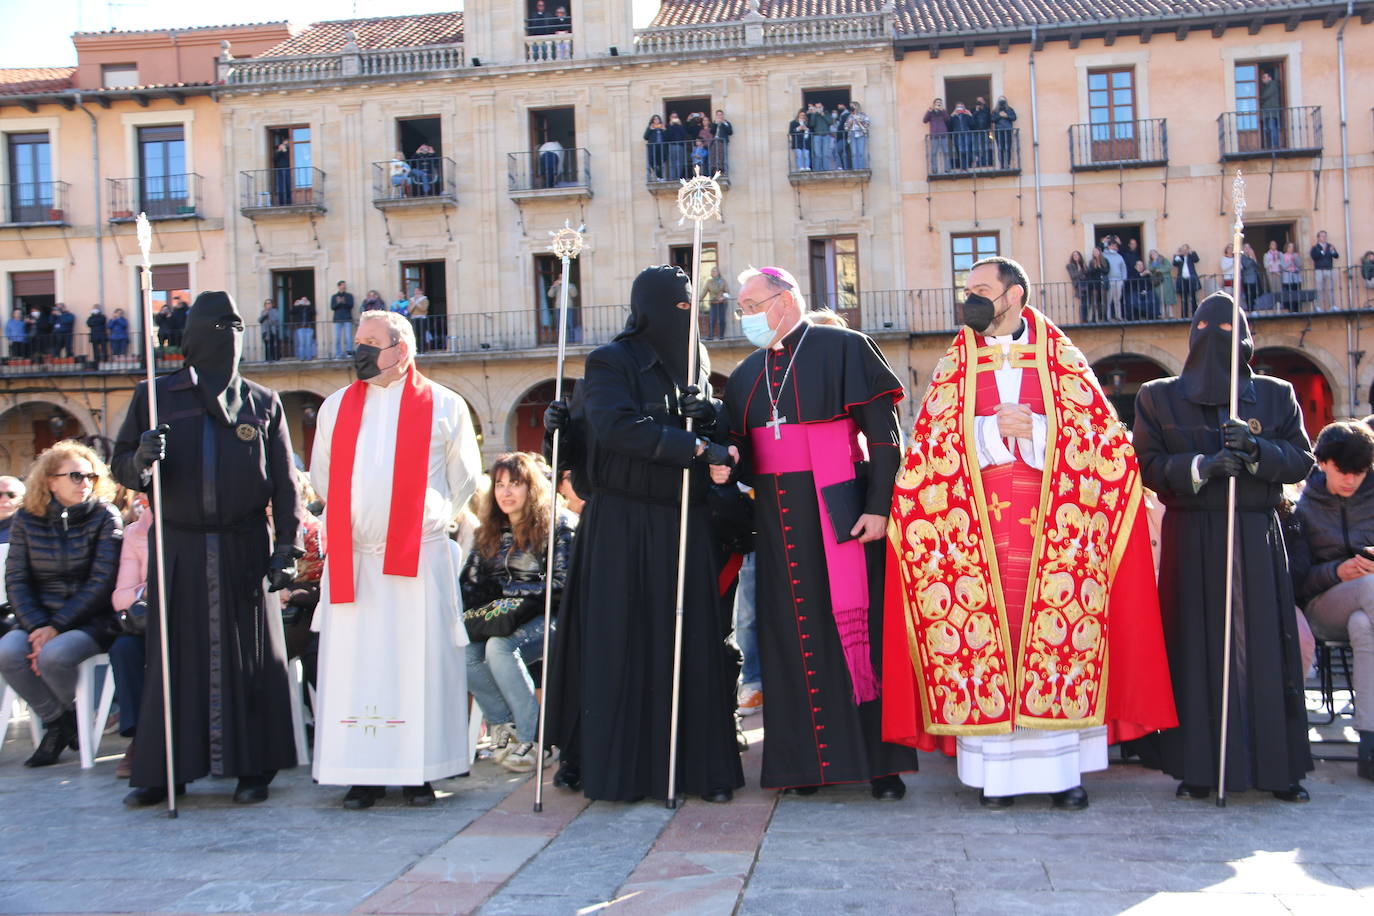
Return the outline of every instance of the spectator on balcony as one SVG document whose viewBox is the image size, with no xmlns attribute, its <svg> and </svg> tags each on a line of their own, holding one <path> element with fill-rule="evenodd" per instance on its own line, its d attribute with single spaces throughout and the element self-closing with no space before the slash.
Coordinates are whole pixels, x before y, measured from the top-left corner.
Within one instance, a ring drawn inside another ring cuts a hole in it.
<svg viewBox="0 0 1374 916">
<path fill-rule="evenodd" d="M 692 147 L 692 170 L 693 175 L 699 166 L 702 175 L 710 175 L 710 150 L 715 138 L 715 127 L 709 116 L 703 112 L 696 132 L 692 135 L 696 140 Z M 696 152 L 701 148 L 701 153 Z"/>
<path fill-rule="evenodd" d="M 552 188 L 558 186 L 562 172 L 565 149 L 557 139 L 549 138 L 538 148 L 539 169 L 545 188 Z"/>
<path fill-rule="evenodd" d="M 1234 287 L 1235 275 L 1235 259 L 1233 245 L 1228 243 L 1219 262 L 1220 271 L 1222 279 L 1222 286 L 1228 291 Z"/>
<path fill-rule="evenodd" d="M 1360 274 L 1365 290 L 1374 290 L 1374 250 L 1367 250 L 1362 256 L 1360 262 Z"/>
<path fill-rule="evenodd" d="M 551 18 L 547 11 L 544 0 L 535 0 L 533 11 L 527 19 L 526 30 L 527 35 L 531 37 L 549 35 L 552 28 Z"/>
<path fill-rule="evenodd" d="M 811 133 L 812 159 L 812 167 L 817 170 L 826 171 L 835 169 L 833 128 L 834 122 L 834 115 L 827 111 L 822 103 L 817 102 L 812 105 L 808 120 Z"/>
<path fill-rule="evenodd" d="M 97 365 L 108 361 L 110 353 L 109 342 L 108 319 L 104 314 L 100 303 L 92 306 L 91 312 L 86 320 L 93 358 Z"/>
<path fill-rule="evenodd" d="M 793 159 L 792 165 L 794 171 L 803 171 L 810 170 L 811 164 L 810 141 L 808 113 L 806 109 L 799 109 L 793 121 L 789 123 L 788 131 L 789 137 L 789 145 Z"/>
<path fill-rule="evenodd" d="M 1175 287 L 1182 305 L 1181 317 L 1190 318 L 1197 309 L 1197 294 L 1200 283 L 1197 271 L 1199 257 L 1186 243 L 1179 247 L 1172 261 L 1176 272 Z"/>
<path fill-rule="evenodd" d="M 550 318 L 546 325 L 556 329 L 557 325 L 559 304 L 564 275 L 560 272 L 556 279 L 551 283 L 546 291 Z M 574 314 L 577 308 L 578 290 L 575 284 L 570 281 L 568 283 L 568 342 L 575 342 L 576 332 L 578 324 Z"/>
<path fill-rule="evenodd" d="M 1294 242 L 1287 242 L 1282 258 L 1282 283 L 1284 306 L 1291 312 L 1297 312 L 1301 310 L 1302 298 L 1302 266 L 1301 257 Z"/>
<path fill-rule="evenodd" d="M 41 316 L 39 309 L 33 309 L 23 316 L 27 332 L 27 356 L 41 355 L 41 342 L 38 336 L 38 327 Z"/>
<path fill-rule="evenodd" d="M 973 121 L 972 128 L 974 132 L 972 137 L 973 147 L 976 158 L 976 165 L 982 167 L 990 166 L 992 161 L 991 151 L 989 145 L 989 134 L 992 128 L 992 116 L 985 99 L 979 95 L 971 112 Z"/>
<path fill-rule="evenodd" d="M 1107 310 L 1106 321 L 1120 321 L 1123 317 L 1124 290 L 1128 272 L 1125 258 L 1121 255 L 1118 242 L 1114 239 L 1109 242 L 1102 254 L 1108 269 L 1107 280 Z"/>
<path fill-rule="evenodd" d="M 299 360 L 313 360 L 316 356 L 315 324 L 317 316 L 315 307 L 307 296 L 302 295 L 291 305 L 291 319 L 294 329 L 295 355 Z"/>
<path fill-rule="evenodd" d="M 1129 281 L 1132 287 L 1131 294 L 1133 320 L 1157 320 L 1160 316 L 1160 302 L 1155 287 L 1155 279 L 1144 259 L 1137 259 L 1133 266 L 1133 279 Z"/>
<path fill-rule="evenodd" d="M 852 169 L 852 156 L 849 141 L 851 111 L 846 103 L 841 102 L 837 104 L 836 108 L 833 113 L 832 134 L 835 150 L 834 155 L 836 168 L 844 170 Z"/>
<path fill-rule="evenodd" d="M 1281 127 L 1282 105 L 1282 92 L 1279 82 L 1269 70 L 1260 69 L 1259 104 L 1261 112 L 1262 138 L 1265 150 L 1279 149 L 1283 147 Z"/>
<path fill-rule="evenodd" d="M 263 301 L 263 309 L 258 319 L 263 349 L 263 359 L 270 362 L 280 359 L 282 332 L 279 311 L 273 299 L 268 298 Z"/>
<path fill-rule="evenodd" d="M 392 199 L 399 199 L 406 196 L 410 181 L 411 165 L 405 158 L 402 150 L 396 150 L 393 157 L 389 162 L 387 168 L 390 185 L 390 195 Z"/>
<path fill-rule="evenodd" d="M 153 319 L 157 334 L 158 347 L 169 347 L 171 331 L 170 325 L 172 316 L 171 306 L 165 302 Z"/>
<path fill-rule="evenodd" d="M 993 113 L 993 126 L 997 149 L 999 170 L 1007 171 L 1013 168 L 1013 155 L 1014 151 L 1013 132 L 1017 115 L 1004 96 L 998 99 L 997 105 Z"/>
<path fill-rule="evenodd" d="M 55 322 L 55 332 L 57 340 L 56 355 L 69 357 L 74 357 L 74 331 L 76 319 L 74 314 L 68 310 L 64 303 L 58 303 L 56 307 Z"/>
<path fill-rule="evenodd" d="M 726 320 L 729 292 L 727 284 L 718 267 L 712 267 L 710 277 L 703 285 L 703 298 L 708 304 L 709 323 L 708 338 L 723 339 L 726 335 Z"/>
<path fill-rule="evenodd" d="M 1172 318 L 1176 299 L 1176 292 L 1173 280 L 1171 264 L 1157 249 L 1150 249 L 1148 256 L 1147 267 L 1151 275 L 1153 288 L 1160 304 L 1161 317 Z"/>
<path fill-rule="evenodd" d="M 402 289 L 397 299 L 389 307 L 389 311 L 394 312 L 408 319 L 410 310 L 410 302 L 408 294 Z"/>
<path fill-rule="evenodd" d="M 1108 285 L 1109 267 L 1100 248 L 1094 247 L 1087 269 L 1087 282 L 1088 304 L 1092 322 L 1103 322 L 1106 316 L 1105 305 Z"/>
<path fill-rule="evenodd" d="M 936 98 L 929 109 L 924 113 L 923 121 L 928 127 L 928 169 L 931 174 L 942 174 L 948 170 L 951 157 L 949 146 L 949 114 L 944 107 L 942 99 Z"/>
<path fill-rule="evenodd" d="M 571 19 L 565 6 L 558 6 L 551 24 L 551 33 L 560 36 L 571 36 Z M 555 60 L 567 60 L 572 58 L 572 41 L 566 37 L 555 40 Z"/>
<path fill-rule="evenodd" d="M 962 102 L 956 102 L 947 122 L 953 151 L 953 169 L 961 171 L 972 167 L 974 163 L 974 143 L 973 139 L 974 121 L 972 114 Z"/>
<path fill-rule="evenodd" d="M 117 358 L 127 356 L 130 339 L 129 323 L 123 309 L 115 308 L 108 323 L 109 338 L 112 355 Z"/>
<path fill-rule="evenodd" d="M 353 331 L 352 323 L 354 303 L 354 297 L 346 288 L 346 281 L 338 281 L 336 291 L 331 297 L 330 306 L 334 328 L 334 359 L 341 359 L 350 354 Z"/>
<path fill-rule="evenodd" d="M 373 310 L 387 311 L 387 305 L 380 295 L 378 291 L 374 289 L 370 289 L 361 306 L 360 313 Z"/>
<path fill-rule="evenodd" d="M 728 174 L 728 148 L 730 139 L 733 135 L 733 125 L 726 119 L 724 110 L 717 109 L 715 113 L 715 141 L 712 145 L 712 161 L 711 165 L 713 172 L 718 172 L 724 175 Z"/>
<path fill-rule="evenodd" d="M 1066 271 L 1068 275 L 1074 297 L 1078 305 L 1080 322 L 1086 324 L 1088 320 L 1088 298 L 1087 294 L 1088 268 L 1081 252 L 1076 250 L 1071 253 L 1066 266 Z"/>
<path fill-rule="evenodd" d="M 1266 273 L 1268 289 L 1277 299 L 1282 287 L 1282 274 L 1283 256 L 1277 240 L 1271 240 L 1264 256 L 1264 268 Z"/>
<path fill-rule="evenodd" d="M 1254 249 L 1249 243 L 1245 243 L 1242 248 L 1241 257 L 1240 276 L 1243 293 L 1243 307 L 1248 310 L 1252 310 L 1256 308 L 1261 287 L 1261 268 Z"/>
<path fill-rule="evenodd" d="M 8 345 L 8 353 L 10 358 L 25 358 L 28 354 L 28 325 L 23 316 L 22 308 L 14 308 L 10 319 L 6 322 L 6 337 Z"/>
<path fill-rule="evenodd" d="M 181 346 L 184 332 L 187 322 L 189 311 L 189 305 L 184 298 L 174 296 L 172 300 L 172 307 L 169 322 L 169 342 L 171 346 L 177 347 Z"/>
<path fill-rule="evenodd" d="M 868 141 L 871 128 L 871 118 L 861 110 L 860 104 L 856 101 L 851 101 L 850 106 L 848 137 L 851 154 L 851 168 L 858 170 L 864 170 L 869 169 L 867 149 Z"/>
<path fill-rule="evenodd" d="M 274 150 L 271 157 L 273 173 L 273 183 L 275 202 L 276 206 L 286 206 L 291 204 L 292 200 L 291 189 L 292 185 L 290 169 L 291 161 L 290 144 L 284 137 Z"/>
<path fill-rule="evenodd" d="M 708 141 L 697 139 L 691 150 L 691 174 L 709 175 L 709 150 Z"/>
<path fill-rule="evenodd" d="M 1328 241 L 1327 234 L 1325 230 L 1317 232 L 1317 242 L 1312 248 L 1310 254 L 1315 272 L 1316 285 L 1318 296 L 1318 309 L 1324 311 L 1329 311 L 1335 308 L 1335 295 L 1336 285 L 1334 263 L 1339 257 L 1339 252 Z"/>
<path fill-rule="evenodd" d="M 683 124 L 677 112 L 670 112 L 668 125 L 665 137 L 668 149 L 669 173 L 668 180 L 679 180 L 686 177 L 687 159 L 689 142 L 690 138 L 687 127 Z"/>
<path fill-rule="evenodd" d="M 416 353 L 425 353 L 429 348 L 429 307 L 430 303 L 421 286 L 417 285 L 413 288 L 409 301 L 409 307 L 408 316 L 411 322 L 416 340 Z"/>
<path fill-rule="evenodd" d="M 440 176 L 439 159 L 433 146 L 427 143 L 422 143 L 416 148 L 414 156 L 410 162 L 411 168 L 410 178 L 412 194 L 416 196 L 430 196 L 439 193 Z"/>
<path fill-rule="evenodd" d="M 643 136 L 646 146 L 646 172 L 649 181 L 660 181 L 664 179 L 666 129 L 660 116 L 656 114 L 651 117 Z"/>
</svg>

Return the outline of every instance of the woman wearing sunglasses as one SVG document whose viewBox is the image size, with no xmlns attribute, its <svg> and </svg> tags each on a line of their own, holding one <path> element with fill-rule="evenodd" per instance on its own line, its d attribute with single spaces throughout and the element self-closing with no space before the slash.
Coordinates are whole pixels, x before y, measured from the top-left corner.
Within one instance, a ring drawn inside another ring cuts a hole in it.
<svg viewBox="0 0 1374 916">
<path fill-rule="evenodd" d="M 34 767 L 56 764 L 64 748 L 78 749 L 74 701 L 79 663 L 108 649 L 120 631 L 111 604 L 122 538 L 121 516 L 109 501 L 114 491 L 107 468 L 89 447 L 70 440 L 57 443 L 39 456 L 27 477 L 23 507 L 14 515 L 5 574 L 6 589 L 19 626 L 0 639 L 0 675 L 44 722 L 45 736 L 25 766 Z"/>
</svg>

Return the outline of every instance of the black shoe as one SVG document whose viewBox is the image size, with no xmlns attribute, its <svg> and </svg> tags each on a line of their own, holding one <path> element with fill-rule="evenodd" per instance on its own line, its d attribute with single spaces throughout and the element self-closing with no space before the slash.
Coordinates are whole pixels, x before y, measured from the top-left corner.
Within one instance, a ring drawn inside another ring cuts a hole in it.
<svg viewBox="0 0 1374 916">
<path fill-rule="evenodd" d="M 1359 746 L 1357 766 L 1357 774 L 1360 779 L 1374 780 L 1374 731 L 1359 731 Z"/>
<path fill-rule="evenodd" d="M 1374 781 L 1374 759 L 1362 759 L 1357 761 L 1357 777 L 1364 779 Z"/>
<path fill-rule="evenodd" d="M 1006 810 L 1013 806 L 1015 802 L 1015 796 L 990 796 L 985 793 L 980 791 L 980 803 L 983 807 L 994 810 Z"/>
<path fill-rule="evenodd" d="M 167 797 L 165 787 L 154 786 L 136 788 L 129 792 L 122 801 L 125 805 L 132 808 L 147 807 L 165 802 Z M 178 784 L 176 788 L 176 795 L 180 797 L 186 794 L 185 784 Z"/>
<path fill-rule="evenodd" d="M 872 797 L 881 800 L 899 800 L 905 797 L 906 787 L 900 776 L 893 774 L 870 780 Z"/>
<path fill-rule="evenodd" d="M 1052 804 L 1054 808 L 1066 810 L 1081 810 L 1087 808 L 1089 804 L 1088 794 L 1084 788 L 1080 785 L 1064 791 L 1051 794 Z"/>
<path fill-rule="evenodd" d="M 562 761 L 551 783 L 556 787 L 573 791 L 578 791 L 581 787 L 582 782 L 579 766 L 569 761 Z"/>
<path fill-rule="evenodd" d="M 415 807 L 425 807 L 433 805 L 437 799 L 430 782 L 425 782 L 421 786 L 415 787 L 409 786 L 403 787 L 403 796 L 409 805 Z"/>
<path fill-rule="evenodd" d="M 233 802 L 240 804 L 256 804 L 267 800 L 269 796 L 268 786 L 259 780 L 250 778 L 239 780 L 238 784 L 233 796 Z"/>
<path fill-rule="evenodd" d="M 344 808 L 352 810 L 360 810 L 372 807 L 375 801 L 385 796 L 386 788 L 381 786 L 356 785 L 351 787 L 341 803 Z"/>
<path fill-rule="evenodd" d="M 815 795 L 821 787 L 817 785 L 811 785 L 809 786 L 799 786 L 786 789 L 784 791 L 803 797 Z"/>
<path fill-rule="evenodd" d="M 77 749 L 76 737 L 77 733 L 74 711 L 67 711 L 51 722 L 44 723 L 44 733 L 42 739 L 32 755 L 24 762 L 24 766 L 33 768 L 49 766 L 58 762 L 63 751 L 69 747 Z"/>
<path fill-rule="evenodd" d="M 1310 796 L 1307 790 L 1299 783 L 1294 783 L 1289 789 L 1281 791 L 1275 791 L 1271 794 L 1278 800 L 1287 802 L 1304 803 L 1310 801 Z"/>
<path fill-rule="evenodd" d="M 727 803 L 733 800 L 733 790 L 728 788 L 717 788 L 702 794 L 700 798 L 704 801 L 714 803 Z"/>
<path fill-rule="evenodd" d="M 1176 797 L 1181 799 L 1204 800 L 1209 797 L 1211 790 L 1209 786 L 1189 784 L 1181 781 L 1176 791 Z"/>
</svg>

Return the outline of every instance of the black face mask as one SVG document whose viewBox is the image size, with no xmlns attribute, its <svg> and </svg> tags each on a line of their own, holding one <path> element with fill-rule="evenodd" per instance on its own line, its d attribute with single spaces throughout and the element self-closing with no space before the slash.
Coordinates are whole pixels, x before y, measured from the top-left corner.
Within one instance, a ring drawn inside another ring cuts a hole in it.
<svg viewBox="0 0 1374 916">
<path fill-rule="evenodd" d="M 358 378 L 365 381 L 377 376 L 383 371 L 380 367 L 378 360 L 380 355 L 384 350 L 393 348 L 396 344 L 386 348 L 381 348 L 367 344 L 357 344 L 354 348 L 353 359 L 354 367 Z"/>
<path fill-rule="evenodd" d="M 181 347 L 188 364 L 195 369 L 198 390 L 209 408 L 227 423 L 236 422 L 240 401 L 238 367 L 242 351 L 243 323 L 233 299 L 228 293 L 216 291 L 201 292 L 188 312 Z"/>
<path fill-rule="evenodd" d="M 691 317 L 689 311 L 677 307 L 677 303 L 690 301 L 692 295 L 688 275 L 678 267 L 665 265 L 647 268 L 636 277 L 631 289 L 631 314 L 623 331 L 617 336 L 617 340 L 636 338 L 643 340 L 652 348 L 676 385 L 684 388 L 693 382 L 687 378 L 687 349 Z M 698 375 L 709 374 L 709 361 L 704 346 L 698 343 L 697 360 L 699 368 Z"/>
<path fill-rule="evenodd" d="M 979 334 L 983 334 L 996 318 L 996 301 L 975 293 L 966 293 L 962 308 L 964 324 Z"/>
<path fill-rule="evenodd" d="M 1239 311 L 1239 324 L 1230 332 L 1219 326 L 1233 322 L 1233 301 L 1229 294 L 1220 291 L 1207 296 L 1194 315 L 1188 353 L 1180 379 L 1185 397 L 1194 403 L 1213 406 L 1230 405 L 1230 371 L 1234 333 L 1239 333 L 1239 389 L 1243 392 L 1252 378 L 1249 362 L 1253 355 L 1254 346 L 1245 312 Z"/>
</svg>

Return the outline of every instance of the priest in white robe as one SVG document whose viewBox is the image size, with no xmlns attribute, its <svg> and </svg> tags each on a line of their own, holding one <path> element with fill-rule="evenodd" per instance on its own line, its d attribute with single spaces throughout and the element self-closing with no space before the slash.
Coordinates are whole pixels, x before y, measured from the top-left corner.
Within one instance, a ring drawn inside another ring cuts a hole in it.
<svg viewBox="0 0 1374 916">
<path fill-rule="evenodd" d="M 469 768 L 465 647 L 467 642 L 449 538 L 450 527 L 475 490 L 482 462 L 467 405 L 459 395 L 422 376 L 414 364 L 415 340 L 410 322 L 392 312 L 368 311 L 360 317 L 353 353 L 359 381 L 331 395 L 320 408 L 311 469 L 313 486 L 325 501 L 326 558 L 319 609 L 313 626 L 320 632 L 318 689 L 313 776 L 322 785 L 348 785 L 344 808 L 368 808 L 391 786 L 401 786 L 408 804 L 422 806 L 435 801 L 431 781 L 465 773 Z"/>
</svg>

